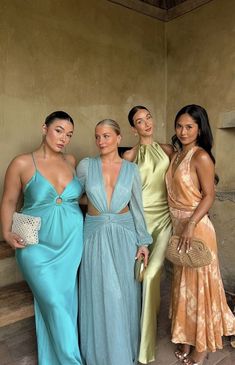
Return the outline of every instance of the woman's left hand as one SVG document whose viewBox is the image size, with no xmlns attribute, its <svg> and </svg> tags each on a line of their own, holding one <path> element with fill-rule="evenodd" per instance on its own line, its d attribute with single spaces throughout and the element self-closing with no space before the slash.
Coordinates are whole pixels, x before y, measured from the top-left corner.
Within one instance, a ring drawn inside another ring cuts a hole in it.
<svg viewBox="0 0 235 365">
<path fill-rule="evenodd" d="M 195 226 L 194 224 L 190 224 L 190 221 L 185 227 L 180 237 L 179 243 L 177 248 L 179 252 L 183 251 L 187 253 L 188 253 L 191 248 L 191 245 L 192 239 L 194 236 L 194 232 Z"/>
<path fill-rule="evenodd" d="M 145 267 L 147 267 L 148 261 L 149 251 L 147 246 L 140 246 L 137 252 L 136 258 L 137 260 L 140 256 L 144 256 L 144 263 Z"/>
</svg>

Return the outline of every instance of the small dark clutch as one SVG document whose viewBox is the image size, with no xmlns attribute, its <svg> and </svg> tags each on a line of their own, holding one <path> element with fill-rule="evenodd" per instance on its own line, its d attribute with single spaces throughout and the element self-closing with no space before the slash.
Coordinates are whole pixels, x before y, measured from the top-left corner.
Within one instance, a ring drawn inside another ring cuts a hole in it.
<svg viewBox="0 0 235 365">
<path fill-rule="evenodd" d="M 179 254 L 177 248 L 179 241 L 180 236 L 171 236 L 166 252 L 166 258 L 170 261 L 175 265 L 182 266 L 187 266 L 193 268 L 197 268 L 209 265 L 212 260 L 212 256 L 210 251 L 206 245 L 202 240 L 197 238 L 193 238 L 190 249 L 187 254 L 183 249 Z"/>
<path fill-rule="evenodd" d="M 135 274 L 135 278 L 138 282 L 142 282 L 144 277 L 145 268 L 144 261 L 144 257 L 142 254 L 137 260 L 136 258 L 135 265 L 135 269 L 134 267 Z"/>
</svg>

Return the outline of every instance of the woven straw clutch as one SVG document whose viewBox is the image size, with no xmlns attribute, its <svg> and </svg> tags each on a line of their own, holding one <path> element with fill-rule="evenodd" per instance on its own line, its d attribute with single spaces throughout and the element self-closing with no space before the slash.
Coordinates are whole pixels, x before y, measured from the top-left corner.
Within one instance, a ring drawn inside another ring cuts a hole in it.
<svg viewBox="0 0 235 365">
<path fill-rule="evenodd" d="M 183 250 L 179 253 L 177 249 L 180 237 L 178 236 L 172 236 L 168 244 L 166 254 L 166 258 L 170 261 L 175 265 L 184 266 L 195 268 L 206 266 L 210 264 L 212 260 L 212 256 L 210 251 L 206 245 L 202 240 L 197 238 L 193 238 L 191 245 L 191 249 L 187 253 Z"/>
</svg>

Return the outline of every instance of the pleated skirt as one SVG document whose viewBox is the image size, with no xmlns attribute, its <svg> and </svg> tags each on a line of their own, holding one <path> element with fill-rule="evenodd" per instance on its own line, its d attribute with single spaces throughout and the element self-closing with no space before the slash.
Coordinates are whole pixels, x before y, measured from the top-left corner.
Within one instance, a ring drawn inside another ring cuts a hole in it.
<svg viewBox="0 0 235 365">
<path fill-rule="evenodd" d="M 79 290 L 80 311 L 79 322 L 81 337 L 81 353 L 85 365 L 125 365 L 131 365 L 136 364 L 139 344 L 140 310 L 140 284 L 134 280 L 134 266 L 137 247 L 137 242 L 135 228 L 131 212 L 121 214 L 102 214 L 98 216 L 86 215 L 84 234 L 84 252 L 80 269 Z"/>
</svg>

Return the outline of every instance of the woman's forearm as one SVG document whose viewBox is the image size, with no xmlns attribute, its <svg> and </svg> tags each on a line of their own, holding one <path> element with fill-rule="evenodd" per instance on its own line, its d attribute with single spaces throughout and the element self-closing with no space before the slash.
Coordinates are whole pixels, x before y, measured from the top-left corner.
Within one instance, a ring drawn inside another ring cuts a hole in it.
<svg viewBox="0 0 235 365">
<path fill-rule="evenodd" d="M 208 215 L 209 210 L 213 204 L 215 195 L 215 193 L 212 194 L 204 196 L 191 217 L 190 220 L 191 223 L 196 225 L 207 213 Z"/>
<path fill-rule="evenodd" d="M 16 209 L 16 203 L 10 200 L 7 200 L 3 198 L 1 205 L 0 211 L 0 215 L 2 227 L 3 238 L 6 239 L 7 239 L 7 235 L 10 231 L 11 233 L 12 221 L 12 216 Z"/>
</svg>

